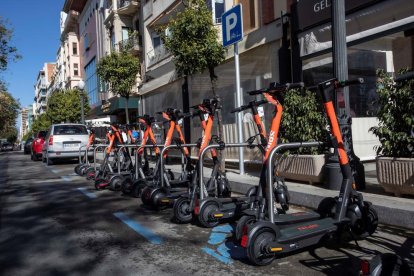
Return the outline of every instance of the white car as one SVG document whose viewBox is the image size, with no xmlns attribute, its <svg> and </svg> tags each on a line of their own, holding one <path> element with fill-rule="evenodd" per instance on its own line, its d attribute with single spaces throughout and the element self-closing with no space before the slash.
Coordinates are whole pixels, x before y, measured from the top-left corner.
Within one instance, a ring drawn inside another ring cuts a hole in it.
<svg viewBox="0 0 414 276">
<path fill-rule="evenodd" d="M 82 124 L 64 123 L 66 124 L 55 124 L 50 127 L 46 136 L 44 144 L 42 150 L 42 160 L 48 164 L 48 165 L 53 164 L 53 160 L 60 159 L 73 159 L 79 157 L 79 147 L 87 144 L 89 135 L 86 126 Z M 93 155 L 92 151 L 88 155 Z"/>
</svg>

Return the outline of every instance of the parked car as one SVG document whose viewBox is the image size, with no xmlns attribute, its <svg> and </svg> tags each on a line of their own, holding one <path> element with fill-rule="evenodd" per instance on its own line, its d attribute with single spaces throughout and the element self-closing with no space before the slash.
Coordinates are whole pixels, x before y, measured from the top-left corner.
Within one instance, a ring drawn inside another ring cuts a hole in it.
<svg viewBox="0 0 414 276">
<path fill-rule="evenodd" d="M 40 160 L 38 159 L 42 157 L 42 149 L 45 139 L 47 132 L 48 131 L 39 131 L 35 136 L 33 141 L 31 145 L 31 159 L 34 161 Z"/>
<path fill-rule="evenodd" d="M 5 143 L 2 143 L 1 147 L 1 151 L 12 151 L 13 149 L 13 144 L 8 142 L 3 142 Z"/>
<path fill-rule="evenodd" d="M 29 138 L 28 138 L 24 144 L 24 154 L 30 154 L 31 152 L 31 146 L 34 139 L 35 138 L 31 137 Z"/>
<path fill-rule="evenodd" d="M 57 159 L 71 159 L 79 157 L 79 147 L 87 145 L 88 139 L 88 132 L 86 126 L 82 124 L 71 124 L 67 123 L 65 124 L 55 124 L 50 127 L 46 136 L 45 141 L 43 145 L 42 152 L 42 160 L 48 163 L 48 165 L 53 164 L 53 161 Z M 94 153 L 90 152 L 91 156 Z"/>
</svg>

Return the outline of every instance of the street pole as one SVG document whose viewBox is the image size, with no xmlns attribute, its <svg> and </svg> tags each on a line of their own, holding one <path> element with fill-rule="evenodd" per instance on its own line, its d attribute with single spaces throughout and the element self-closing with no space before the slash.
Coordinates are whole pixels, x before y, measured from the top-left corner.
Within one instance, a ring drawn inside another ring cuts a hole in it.
<svg viewBox="0 0 414 276">
<path fill-rule="evenodd" d="M 240 87 L 240 79 L 239 58 L 238 47 L 238 43 L 237 41 L 234 45 L 235 71 L 236 69 L 236 99 L 237 107 L 240 107 L 242 104 L 242 97 Z M 242 112 L 238 112 L 237 115 L 237 122 L 239 143 L 243 143 L 243 116 Z M 244 176 L 244 151 L 243 147 L 239 147 L 239 166 L 240 174 Z"/>
<path fill-rule="evenodd" d="M 84 102 L 83 95 L 83 91 L 82 89 L 80 94 L 81 110 L 81 123 L 83 124 L 85 123 L 84 116 Z"/>
<path fill-rule="evenodd" d="M 331 9 L 332 15 L 332 35 L 333 55 L 334 75 L 339 81 L 348 80 L 347 46 L 346 41 L 346 32 L 345 9 L 345 0 L 333 0 Z M 355 154 L 353 150 L 352 137 L 352 122 L 350 112 L 349 87 L 345 87 L 337 90 L 333 99 L 337 99 L 336 94 L 341 91 L 343 94 L 345 105 L 344 113 L 340 117 L 339 122 L 342 134 L 343 134 L 343 142 L 349 157 L 349 161 L 357 188 L 359 190 L 365 189 L 365 181 L 364 168 L 360 160 Z M 337 108 L 337 101 L 335 100 L 335 105 Z M 335 111 L 339 114 L 339 108 Z"/>
</svg>

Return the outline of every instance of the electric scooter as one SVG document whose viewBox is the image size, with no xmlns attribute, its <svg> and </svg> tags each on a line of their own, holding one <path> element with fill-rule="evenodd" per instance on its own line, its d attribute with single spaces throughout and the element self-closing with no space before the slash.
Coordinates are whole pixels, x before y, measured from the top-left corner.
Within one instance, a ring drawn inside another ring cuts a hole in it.
<svg viewBox="0 0 414 276">
<path fill-rule="evenodd" d="M 141 142 L 140 146 L 136 148 L 136 161 L 134 167 L 135 174 L 133 178 L 126 178 L 122 185 L 122 192 L 125 194 L 131 194 L 135 197 L 140 197 L 142 191 L 147 185 L 145 180 L 152 180 L 154 171 L 149 166 L 148 158 L 146 158 L 146 149 L 149 141 L 151 145 L 152 143 L 155 154 L 155 158 L 158 158 L 160 150 L 156 143 L 155 137 L 151 126 L 154 121 L 154 117 L 146 114 L 139 117 L 138 121 L 144 132 Z M 175 177 L 171 174 L 170 178 L 172 179 Z M 144 155 L 144 164 L 142 164 L 143 160 L 142 159 Z"/>
<path fill-rule="evenodd" d="M 211 152 L 213 164 L 211 175 L 202 191 L 197 182 L 199 181 L 203 181 L 203 179 L 199 180 L 202 175 L 199 171 L 196 171 L 186 193 L 182 194 L 174 201 L 173 210 L 176 222 L 181 223 L 190 223 L 193 219 L 195 210 L 199 205 L 198 201 L 200 197 L 199 194 L 203 193 L 206 195 L 214 196 L 219 198 L 224 197 L 229 197 L 231 194 L 231 190 L 226 175 L 219 170 L 220 164 L 217 155 L 216 149 L 212 149 Z M 201 127 L 204 132 L 203 136 L 199 141 L 199 163 L 200 161 L 200 155 L 209 144 L 212 139 L 221 144 L 225 144 L 220 141 L 218 137 L 212 136 L 212 130 L 215 112 L 218 108 L 219 102 L 215 99 L 205 99 L 202 104 L 191 107 L 194 108 L 193 116 L 199 116 L 201 121 Z M 199 169 L 199 164 L 195 167 Z"/>
<path fill-rule="evenodd" d="M 207 227 L 213 227 L 220 223 L 222 219 L 236 219 L 242 216 L 247 209 L 252 213 L 257 213 L 263 200 L 263 192 L 266 185 L 266 180 L 267 162 L 270 151 L 276 146 L 282 115 L 282 104 L 270 94 L 263 90 L 266 100 L 258 101 L 260 102 L 253 101 L 248 104 L 235 109 L 231 112 L 240 112 L 247 109 L 251 109 L 255 120 L 256 125 L 259 131 L 260 141 L 259 148 L 264 155 L 262 163 L 262 167 L 260 177 L 260 181 L 258 187 L 248 193 L 243 197 L 234 197 L 218 199 L 212 197 L 208 197 L 200 201 L 200 205 L 198 218 L 202 226 Z M 271 103 L 275 108 L 275 113 L 272 121 L 268 139 L 267 139 L 263 124 L 257 110 L 258 106 L 265 103 Z M 276 195 L 282 211 L 284 212 L 289 209 L 289 196 L 287 188 L 283 181 L 278 181 L 276 187 L 272 190 Z M 295 83 L 285 87 L 285 89 L 290 89 L 303 87 L 303 83 Z"/>
<path fill-rule="evenodd" d="M 171 204 L 165 200 L 166 197 L 176 193 L 176 192 L 181 191 L 188 186 L 188 182 L 191 181 L 194 169 L 191 163 L 190 154 L 185 142 L 184 136 L 178 121 L 186 116 L 190 116 L 190 115 L 181 113 L 178 109 L 169 108 L 165 111 L 159 112 L 169 123 L 169 127 L 164 145 L 164 149 L 170 146 L 173 140 L 179 145 L 184 145 L 179 147 L 184 156 L 182 166 L 183 170 L 179 179 L 173 181 L 169 179 L 163 168 L 161 170 L 162 163 L 166 158 L 169 150 L 164 150 L 162 154 L 159 155 L 152 180 L 146 181 L 147 185 L 142 191 L 141 198 L 143 204 L 155 208 L 167 206 Z M 174 131 L 178 133 L 178 138 L 173 138 Z M 168 184 L 166 186 L 162 186 L 161 179 Z M 165 199 L 162 202 L 161 199 Z"/>
<path fill-rule="evenodd" d="M 79 163 L 74 169 L 75 173 L 81 176 L 84 176 L 86 172 L 87 168 L 91 167 L 90 166 L 89 158 L 88 153 L 89 148 L 93 146 L 95 143 L 95 132 L 94 130 L 91 126 L 89 129 L 89 135 L 87 144 L 85 147 L 84 154 L 82 158 L 81 155 L 81 151 L 82 147 L 79 148 Z"/>
<path fill-rule="evenodd" d="M 348 158 L 342 139 L 341 133 L 332 100 L 332 93 L 335 88 L 362 83 L 363 79 L 348 81 L 338 81 L 336 78 L 319 83 L 317 87 L 319 92 L 322 96 L 326 113 L 330 123 L 330 130 L 334 138 L 333 146 L 338 149 L 340 165 L 343 179 L 338 198 L 326 198 L 322 200 L 319 206 L 324 205 L 325 212 L 321 213 L 319 218 L 311 221 L 292 223 L 282 226 L 275 222 L 276 215 L 273 208 L 274 200 L 272 190 L 273 173 L 272 168 L 273 164 L 272 159 L 276 152 L 282 148 L 296 148 L 301 147 L 303 143 L 297 143 L 280 145 L 269 152 L 269 158 L 267 174 L 266 204 L 265 205 L 268 209 L 267 216 L 251 225 L 247 225 L 241 240 L 241 244 L 246 250 L 249 261 L 256 265 L 268 265 L 279 255 L 295 251 L 318 244 L 325 239 L 339 238 L 343 233 L 350 233 L 353 238 L 361 238 L 374 234 L 378 223 L 378 217 L 371 203 L 364 201 L 362 194 L 356 191 Z M 284 85 L 280 92 L 286 91 Z M 277 93 L 277 86 L 273 90 Z"/>
</svg>

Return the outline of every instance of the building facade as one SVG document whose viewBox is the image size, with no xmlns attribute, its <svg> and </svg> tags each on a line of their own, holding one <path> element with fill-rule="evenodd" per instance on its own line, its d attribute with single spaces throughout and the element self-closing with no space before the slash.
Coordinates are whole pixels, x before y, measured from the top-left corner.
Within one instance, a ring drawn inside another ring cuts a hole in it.
<svg viewBox="0 0 414 276">
<path fill-rule="evenodd" d="M 34 104 L 36 108 L 35 109 L 35 116 L 42 114 L 46 111 L 47 103 L 47 99 L 50 94 L 50 83 L 51 83 L 55 66 L 55 63 L 45 63 L 42 69 L 39 71 L 36 82 L 34 86 L 35 90 Z"/>
<path fill-rule="evenodd" d="M 414 69 L 414 2 L 407 0 L 385 0 L 381 1 L 365 0 L 358 1 L 346 1 L 346 19 L 348 67 L 348 74 L 350 79 L 363 77 L 366 82 L 362 85 L 349 87 L 349 98 L 350 114 L 352 118 L 352 135 L 355 152 L 363 160 L 370 160 L 375 158 L 376 154 L 374 147 L 379 145 L 378 138 L 368 131 L 370 127 L 378 125 L 377 114 L 376 71 L 381 68 L 393 75 L 403 68 Z M 296 43 L 293 50 L 296 54 L 293 71 L 297 72 L 296 76 L 308 85 L 314 84 L 334 76 L 331 35 L 332 31 L 330 20 L 330 1 L 321 6 L 321 1 L 309 0 L 307 1 L 298 1 L 293 6 L 293 19 L 295 23 L 292 29 L 292 37 Z M 337 104 L 339 110 L 344 109 L 347 98 L 339 93 Z"/>
</svg>

